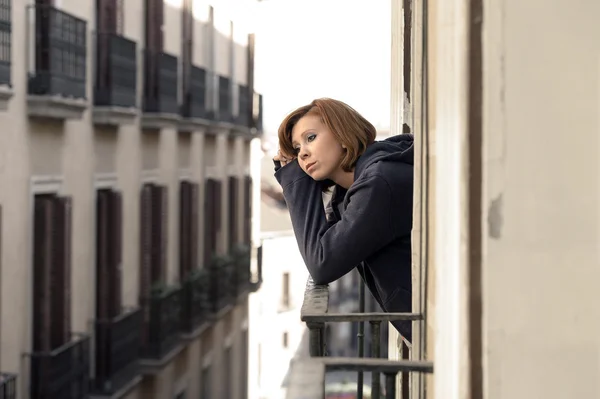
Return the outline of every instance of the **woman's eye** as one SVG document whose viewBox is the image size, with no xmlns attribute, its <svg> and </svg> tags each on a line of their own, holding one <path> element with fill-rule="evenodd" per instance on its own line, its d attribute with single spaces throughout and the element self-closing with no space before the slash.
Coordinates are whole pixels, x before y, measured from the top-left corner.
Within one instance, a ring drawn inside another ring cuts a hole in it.
<svg viewBox="0 0 600 399">
<path fill-rule="evenodd" d="M 316 137 L 316 135 L 314 134 L 312 134 L 308 136 L 307 139 L 308 142 L 312 142 Z"/>
<path fill-rule="evenodd" d="M 294 148 L 293 150 L 295 155 L 297 155 L 299 152 L 299 148 Z"/>
</svg>

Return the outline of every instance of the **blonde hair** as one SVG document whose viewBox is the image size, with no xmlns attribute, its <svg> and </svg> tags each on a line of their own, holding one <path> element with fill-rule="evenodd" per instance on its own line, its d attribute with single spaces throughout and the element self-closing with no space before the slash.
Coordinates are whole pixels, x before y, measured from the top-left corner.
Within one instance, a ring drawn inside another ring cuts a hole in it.
<svg viewBox="0 0 600 399">
<path fill-rule="evenodd" d="M 350 106 L 341 101 L 328 98 L 322 98 L 313 100 L 310 104 L 298 108 L 285 117 L 280 126 L 278 132 L 280 150 L 284 156 L 292 158 L 296 156 L 292 141 L 292 131 L 294 127 L 301 118 L 309 114 L 319 116 L 322 122 L 332 133 L 338 142 L 347 150 L 341 164 L 343 170 L 349 172 L 353 169 L 359 157 L 363 154 L 367 147 L 375 141 L 376 129 L 372 124 Z"/>
</svg>

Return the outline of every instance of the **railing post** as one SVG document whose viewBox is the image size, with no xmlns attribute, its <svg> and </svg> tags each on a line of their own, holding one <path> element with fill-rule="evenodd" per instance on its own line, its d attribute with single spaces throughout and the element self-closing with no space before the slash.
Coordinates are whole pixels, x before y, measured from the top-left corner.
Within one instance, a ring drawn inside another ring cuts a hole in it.
<svg viewBox="0 0 600 399">
<path fill-rule="evenodd" d="M 371 329 L 371 357 L 376 358 L 380 358 L 381 354 L 380 341 L 380 331 L 381 321 L 370 321 Z M 375 371 L 372 374 L 372 383 L 371 398 L 380 399 L 380 373 Z"/>
<path fill-rule="evenodd" d="M 306 323 L 309 330 L 309 350 L 310 356 L 315 357 L 321 357 L 325 355 L 325 348 L 324 335 L 325 323 Z"/>
</svg>

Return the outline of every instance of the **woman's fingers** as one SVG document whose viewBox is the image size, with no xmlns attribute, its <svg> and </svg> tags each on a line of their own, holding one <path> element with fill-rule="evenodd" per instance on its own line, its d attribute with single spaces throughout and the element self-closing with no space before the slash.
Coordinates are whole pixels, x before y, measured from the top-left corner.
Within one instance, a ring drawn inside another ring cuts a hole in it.
<svg viewBox="0 0 600 399">
<path fill-rule="evenodd" d="M 285 157 L 279 150 L 273 159 L 275 161 L 279 161 L 281 164 L 281 166 L 284 166 L 290 162 L 291 162 L 292 159 Z"/>
</svg>

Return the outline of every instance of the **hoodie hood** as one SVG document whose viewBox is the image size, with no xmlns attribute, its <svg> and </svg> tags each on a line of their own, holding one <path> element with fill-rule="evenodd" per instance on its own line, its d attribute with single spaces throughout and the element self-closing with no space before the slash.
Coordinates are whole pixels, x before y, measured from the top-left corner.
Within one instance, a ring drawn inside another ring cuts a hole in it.
<svg viewBox="0 0 600 399">
<path fill-rule="evenodd" d="M 355 178 L 361 175 L 366 168 L 372 164 L 380 161 L 404 163 L 413 165 L 414 153 L 414 138 L 413 134 L 399 134 L 381 141 L 377 141 L 370 145 L 357 161 L 355 169 Z"/>
</svg>

